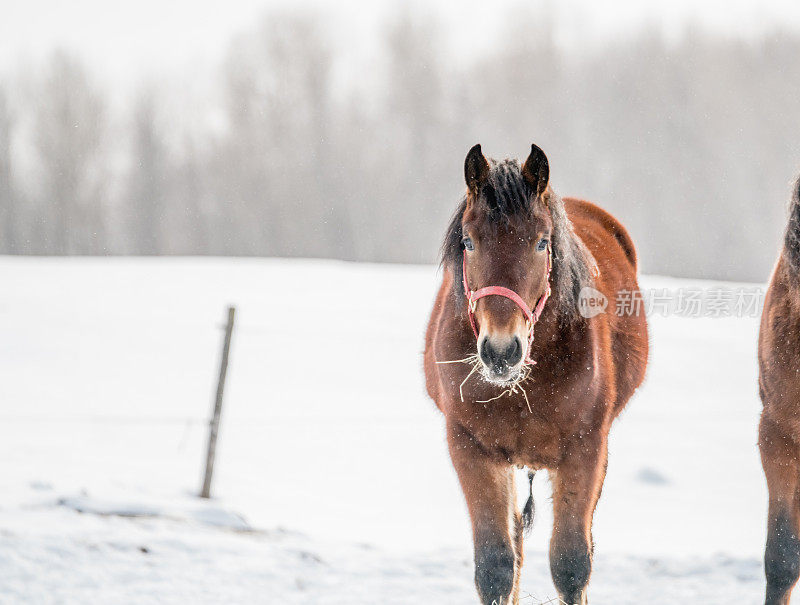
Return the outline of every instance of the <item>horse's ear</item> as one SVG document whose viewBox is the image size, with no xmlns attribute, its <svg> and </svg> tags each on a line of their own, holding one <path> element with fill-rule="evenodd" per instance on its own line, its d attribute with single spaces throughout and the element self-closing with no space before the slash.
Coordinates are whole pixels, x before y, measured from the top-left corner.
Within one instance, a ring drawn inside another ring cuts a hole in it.
<svg viewBox="0 0 800 605">
<path fill-rule="evenodd" d="M 487 179 L 490 171 L 489 163 L 483 155 L 480 144 L 477 144 L 471 148 L 466 157 L 464 167 L 466 184 L 471 192 L 476 193 L 480 190 L 480 188 Z"/>
<path fill-rule="evenodd" d="M 532 144 L 530 153 L 522 167 L 522 176 L 538 197 L 546 190 L 549 180 L 549 163 L 545 154 L 537 145 Z"/>
</svg>

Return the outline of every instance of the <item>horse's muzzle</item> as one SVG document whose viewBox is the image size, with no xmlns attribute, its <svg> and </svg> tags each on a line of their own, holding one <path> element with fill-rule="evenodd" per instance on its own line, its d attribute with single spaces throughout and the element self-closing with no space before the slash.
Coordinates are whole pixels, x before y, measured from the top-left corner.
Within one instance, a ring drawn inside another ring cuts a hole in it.
<svg viewBox="0 0 800 605">
<path fill-rule="evenodd" d="M 517 335 L 512 335 L 508 337 L 497 337 L 487 336 L 479 344 L 479 357 L 488 371 L 488 378 L 502 382 L 509 381 L 517 374 L 525 352 L 524 344 Z"/>
</svg>

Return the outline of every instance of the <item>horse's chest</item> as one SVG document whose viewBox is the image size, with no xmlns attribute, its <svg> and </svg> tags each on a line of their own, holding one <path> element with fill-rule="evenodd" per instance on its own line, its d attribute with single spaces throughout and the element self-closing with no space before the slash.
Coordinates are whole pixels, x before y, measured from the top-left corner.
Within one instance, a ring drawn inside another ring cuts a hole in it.
<svg viewBox="0 0 800 605">
<path fill-rule="evenodd" d="M 532 415 L 524 400 L 520 402 L 506 396 L 504 401 L 498 400 L 486 403 L 465 404 L 465 408 L 470 411 L 459 420 L 484 447 L 504 457 L 512 464 L 536 468 L 555 467 L 560 459 L 562 451 L 561 434 L 555 422 L 546 419 L 547 415 L 539 415 L 535 409 Z"/>
</svg>

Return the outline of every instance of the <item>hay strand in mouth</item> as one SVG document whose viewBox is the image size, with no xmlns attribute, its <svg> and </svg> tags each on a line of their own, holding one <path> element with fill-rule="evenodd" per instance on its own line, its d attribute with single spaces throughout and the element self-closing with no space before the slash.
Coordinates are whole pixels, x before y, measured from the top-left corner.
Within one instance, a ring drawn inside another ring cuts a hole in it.
<svg viewBox="0 0 800 605">
<path fill-rule="evenodd" d="M 477 353 L 469 355 L 465 358 L 457 360 L 452 360 L 436 361 L 435 364 L 444 364 L 463 363 L 472 365 L 472 369 L 461 383 L 459 386 L 459 390 L 461 402 L 464 402 L 463 387 L 469 379 L 479 368 L 479 361 Z"/>
<path fill-rule="evenodd" d="M 499 399 L 506 395 L 516 394 L 518 388 L 522 393 L 524 398 L 529 412 L 532 414 L 532 410 L 527 394 L 525 390 L 521 385 L 522 384 L 517 383 L 501 392 L 500 394 L 492 398 L 485 400 L 477 400 L 478 403 L 488 403 L 495 400 Z"/>
<path fill-rule="evenodd" d="M 489 399 L 485 400 L 478 400 L 475 402 L 480 403 L 488 403 L 492 401 L 496 400 L 502 397 L 507 394 L 511 394 L 511 389 L 507 389 L 505 390 L 504 390 L 498 395 Z"/>
<path fill-rule="evenodd" d="M 518 388 L 522 393 L 529 411 L 532 415 L 532 410 L 527 393 L 521 383 L 527 379 L 530 375 L 533 363 L 526 361 L 521 368 L 518 377 L 505 389 L 498 395 L 486 400 L 476 400 L 477 403 L 488 403 L 507 395 L 517 394 Z M 437 361 L 436 364 L 446 364 L 465 363 L 473 367 L 459 386 L 459 390 L 461 402 L 464 402 L 463 387 L 476 371 L 481 369 L 478 354 L 474 353 L 462 359 Z M 487 378 L 487 382 L 490 382 Z"/>
<path fill-rule="evenodd" d="M 516 394 L 518 388 L 522 393 L 524 398 L 529 412 L 532 414 L 532 410 L 527 393 L 522 384 L 530 375 L 530 365 L 524 365 L 517 378 L 509 387 L 505 389 L 498 395 L 486 400 L 478 400 L 477 403 L 487 403 L 501 398 L 506 395 Z"/>
<path fill-rule="evenodd" d="M 478 360 L 477 354 L 472 354 L 467 357 L 459 360 L 454 360 L 436 361 L 435 364 L 445 364 L 464 363 L 475 364 Z"/>
<path fill-rule="evenodd" d="M 526 404 L 530 414 L 532 415 L 532 410 L 527 394 L 525 390 L 520 383 L 518 385 L 523 394 L 524 398 L 525 398 Z"/>
<path fill-rule="evenodd" d="M 463 389 L 464 384 L 468 381 L 471 376 L 478 370 L 478 365 L 474 364 L 471 370 L 466 377 L 459 386 L 459 390 L 460 394 L 461 402 L 464 402 Z"/>
</svg>

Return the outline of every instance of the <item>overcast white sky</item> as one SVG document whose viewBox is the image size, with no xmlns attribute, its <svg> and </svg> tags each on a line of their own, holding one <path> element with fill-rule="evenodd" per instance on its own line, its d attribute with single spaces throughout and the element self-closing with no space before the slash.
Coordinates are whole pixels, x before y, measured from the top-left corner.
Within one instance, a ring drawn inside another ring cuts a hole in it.
<svg viewBox="0 0 800 605">
<path fill-rule="evenodd" d="M 250 27 L 271 7 L 300 5 L 326 14 L 334 38 L 347 45 L 350 52 L 362 53 L 382 30 L 376 26 L 401 3 L 384 0 L 340 0 L 334 3 L 315 0 L 163 0 L 5 0 L 0 21 L 0 70 L 5 71 L 38 59 L 56 47 L 65 47 L 81 54 L 99 75 L 113 84 L 137 80 L 147 73 L 163 74 L 220 58 L 231 36 Z M 619 35 L 645 23 L 656 24 L 672 35 L 690 20 L 722 33 L 751 36 L 779 25 L 800 28 L 800 1 L 794 0 L 551 0 L 557 10 L 561 42 L 569 44 L 576 40 L 597 42 Z M 434 12 L 448 28 L 448 45 L 462 53 L 480 53 L 492 44 L 493 36 L 520 2 L 505 0 L 498 2 L 467 0 L 456 2 L 411 0 L 412 10 Z"/>
</svg>

